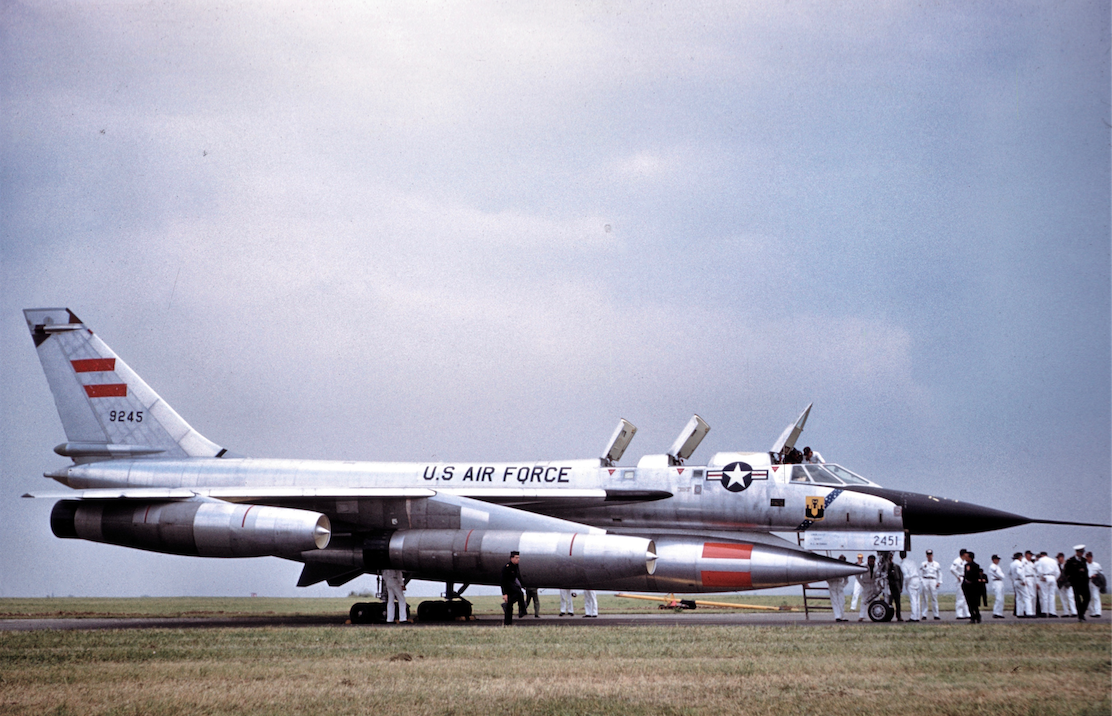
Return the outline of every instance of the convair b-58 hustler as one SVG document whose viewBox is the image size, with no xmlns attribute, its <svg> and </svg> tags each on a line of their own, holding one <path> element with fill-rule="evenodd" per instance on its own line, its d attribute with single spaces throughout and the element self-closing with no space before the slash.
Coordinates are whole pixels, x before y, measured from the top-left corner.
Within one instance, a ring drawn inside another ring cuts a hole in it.
<svg viewBox="0 0 1112 716">
<path fill-rule="evenodd" d="M 727 592 L 807 583 L 860 573 L 863 569 L 807 549 L 903 549 L 913 534 L 946 535 L 986 531 L 1039 521 L 958 501 L 885 489 L 837 464 L 797 464 L 789 457 L 809 415 L 810 405 L 767 452 L 717 452 L 703 467 L 685 464 L 710 428 L 695 415 L 666 454 L 643 456 L 634 468 L 617 465 L 637 429 L 622 419 L 600 458 L 502 463 L 415 463 L 256 459 L 234 454 L 195 431 L 69 309 L 27 309 L 23 311 L 68 438 L 54 450 L 74 463 L 45 475 L 75 490 L 60 497 L 50 516 L 54 535 L 171 554 L 217 557 L 273 556 L 304 563 L 298 586 L 325 582 L 335 587 L 363 574 L 399 569 L 413 578 L 446 582 L 451 597 L 454 584 L 497 584 L 510 551 L 519 551 L 522 581 L 530 587 L 629 590 L 667 593 Z M 794 543 L 773 532 L 800 534 Z"/>
</svg>

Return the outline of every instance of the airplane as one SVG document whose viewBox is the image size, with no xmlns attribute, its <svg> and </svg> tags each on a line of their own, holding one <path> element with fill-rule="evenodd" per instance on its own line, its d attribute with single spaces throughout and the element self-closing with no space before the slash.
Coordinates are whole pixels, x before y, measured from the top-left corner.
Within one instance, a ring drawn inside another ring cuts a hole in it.
<svg viewBox="0 0 1112 716">
<path fill-rule="evenodd" d="M 527 586 L 674 593 L 730 592 L 802 584 L 862 573 L 865 569 L 815 552 L 832 549 L 900 550 L 909 548 L 910 535 L 951 535 L 994 530 L 1029 523 L 1104 525 L 1037 520 L 955 500 L 887 489 L 835 463 L 801 464 L 793 449 L 811 410 L 809 405 L 767 452 L 717 452 L 701 467 L 685 464 L 711 427 L 694 415 L 666 454 L 644 455 L 633 468 L 618 465 L 637 429 L 623 418 L 599 458 L 508 462 L 366 462 L 247 458 L 199 434 L 68 308 L 25 309 L 24 314 L 68 440 L 53 449 L 73 464 L 44 474 L 73 491 L 25 496 L 58 499 L 49 518 L 54 535 L 163 553 L 224 558 L 274 556 L 304 564 L 297 586 L 344 584 L 358 576 L 395 568 L 416 579 L 445 582 L 450 603 L 472 584 L 496 585 L 511 551 L 520 552 L 521 578 Z M 773 533 L 797 533 L 795 544 Z"/>
</svg>

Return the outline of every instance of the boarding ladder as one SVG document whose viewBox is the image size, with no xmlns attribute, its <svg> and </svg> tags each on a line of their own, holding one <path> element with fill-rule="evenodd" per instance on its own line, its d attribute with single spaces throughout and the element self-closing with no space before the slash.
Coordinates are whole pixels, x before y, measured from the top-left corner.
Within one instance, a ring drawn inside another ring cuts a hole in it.
<svg viewBox="0 0 1112 716">
<path fill-rule="evenodd" d="M 829 588 L 826 582 L 819 582 L 802 584 L 802 591 L 805 615 L 805 619 L 809 621 L 811 611 L 822 612 L 833 612 Z M 803 532 L 797 532 L 797 544 L 802 547 L 803 541 Z M 824 553 L 829 557 L 832 553 L 828 550 Z"/>
</svg>

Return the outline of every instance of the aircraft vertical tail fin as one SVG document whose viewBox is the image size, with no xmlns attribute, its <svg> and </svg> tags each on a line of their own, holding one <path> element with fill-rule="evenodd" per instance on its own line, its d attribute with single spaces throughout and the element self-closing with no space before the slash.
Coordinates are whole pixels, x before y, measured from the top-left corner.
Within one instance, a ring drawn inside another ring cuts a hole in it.
<svg viewBox="0 0 1112 716">
<path fill-rule="evenodd" d="M 197 432 L 164 401 L 124 362 L 67 308 L 25 309 L 24 314 L 69 442 L 55 448 L 56 452 L 80 462 L 115 458 L 149 456 L 170 457 L 222 457 L 226 451 Z"/>
</svg>

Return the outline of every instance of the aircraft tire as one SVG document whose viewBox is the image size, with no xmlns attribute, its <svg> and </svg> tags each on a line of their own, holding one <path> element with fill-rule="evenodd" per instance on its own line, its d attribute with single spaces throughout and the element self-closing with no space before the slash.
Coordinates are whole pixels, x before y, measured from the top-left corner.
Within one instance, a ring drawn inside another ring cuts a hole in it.
<svg viewBox="0 0 1112 716">
<path fill-rule="evenodd" d="M 888 604 L 881 600 L 877 600 L 870 603 L 867 610 L 870 620 L 874 622 L 890 622 L 894 615 L 894 609 Z"/>
<path fill-rule="evenodd" d="M 440 622 L 453 621 L 460 618 L 469 618 L 472 614 L 472 606 L 470 602 L 463 600 L 450 600 L 444 601 L 430 600 L 419 603 L 417 610 L 418 620 L 422 622 Z"/>
</svg>

